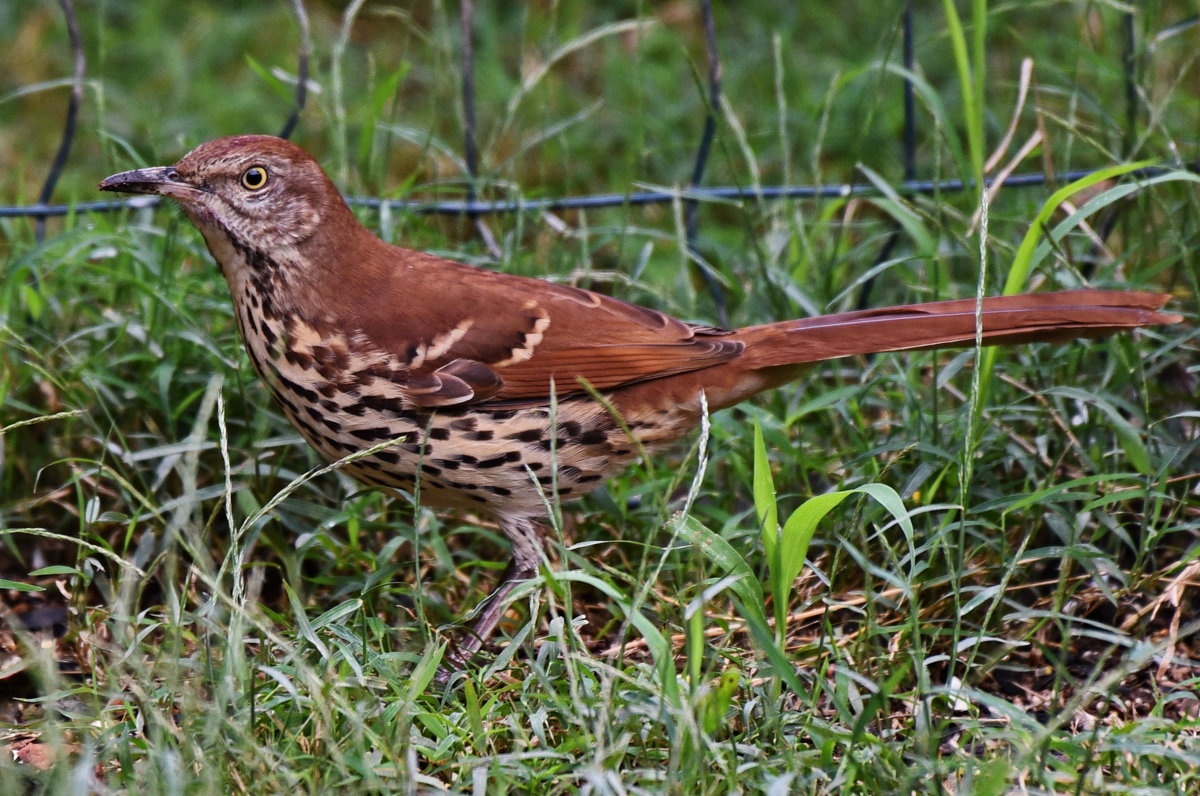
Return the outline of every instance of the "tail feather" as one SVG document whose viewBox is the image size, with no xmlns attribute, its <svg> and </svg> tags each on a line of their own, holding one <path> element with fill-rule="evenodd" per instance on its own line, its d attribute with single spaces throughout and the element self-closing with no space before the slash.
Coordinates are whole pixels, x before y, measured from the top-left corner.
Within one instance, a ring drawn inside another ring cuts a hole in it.
<svg viewBox="0 0 1200 796">
<path fill-rule="evenodd" d="M 735 333 L 747 346 L 739 364 L 751 369 L 801 364 L 861 354 L 975 345 L 978 325 L 984 345 L 1070 340 L 1077 337 L 1098 337 L 1126 329 L 1181 321 L 1181 316 L 1158 311 L 1171 296 L 1154 292 L 1080 290 L 983 298 L 981 308 L 973 298 L 841 313 L 743 328 Z"/>
</svg>

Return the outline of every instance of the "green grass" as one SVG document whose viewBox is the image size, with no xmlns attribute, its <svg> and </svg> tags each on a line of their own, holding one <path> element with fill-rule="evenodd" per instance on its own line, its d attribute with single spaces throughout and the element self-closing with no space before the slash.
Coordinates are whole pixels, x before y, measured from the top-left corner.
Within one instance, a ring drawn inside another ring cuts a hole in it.
<svg viewBox="0 0 1200 796">
<path fill-rule="evenodd" d="M 1200 208 L 1195 184 L 1178 172 L 1087 217 L 1096 228 L 1118 209 L 1105 253 L 1055 207 L 1036 257 L 1027 234 L 1058 186 L 1003 190 L 989 203 L 982 250 L 972 192 L 791 203 L 713 203 L 701 208 L 699 252 L 723 280 L 731 323 L 742 325 L 851 307 L 895 220 L 901 241 L 875 272 L 872 305 L 1022 290 L 1134 284 L 1173 292 L 1188 323 L 1102 341 L 998 350 L 986 380 L 967 351 L 828 363 L 796 385 L 716 416 L 699 439 L 637 467 L 555 518 L 550 570 L 520 592 L 501 649 L 450 691 L 430 684 L 439 645 L 502 571 L 506 550 L 495 529 L 361 487 L 320 465 L 270 403 L 241 352 L 225 286 L 191 226 L 173 209 L 52 221 L 42 244 L 27 221 L 0 220 L 0 578 L 45 586 L 42 596 L 7 591 L 7 606 L 68 597 L 69 633 L 53 644 L 14 628 L 0 633 L 5 700 L 0 792 L 452 792 L 1189 793 L 1198 787 L 1195 554 L 1199 524 L 1195 329 Z M 554 196 L 686 183 L 703 120 L 704 45 L 697 3 L 476 4 L 478 130 L 484 196 Z M 1074 1 L 1002 5 L 958 4 L 960 32 L 937 4 L 918 4 L 918 175 L 969 178 L 1000 140 L 1016 103 L 1020 59 L 1035 57 L 1033 83 L 1010 154 L 1040 126 L 1047 140 L 1018 170 L 1100 168 L 1147 158 L 1173 166 L 1199 152 L 1195 30 L 1157 35 L 1192 12 L 1177 2 L 1140 3 L 1137 127 L 1126 129 L 1119 18 L 1111 7 Z M 726 101 L 707 184 L 898 182 L 902 163 L 898 4 L 716 4 Z M 294 73 L 296 29 L 285 4 L 145 3 L 80 8 L 90 69 L 80 135 L 56 195 L 59 201 L 96 200 L 95 182 L 116 170 L 168 162 L 215 135 L 278 130 L 290 109 L 281 73 Z M 348 192 L 409 198 L 463 196 L 456 5 L 365 5 L 346 36 L 341 7 L 312 4 L 315 92 L 296 135 Z M 535 215 L 488 218 L 504 254 L 498 262 L 461 219 L 363 214 L 383 237 L 502 270 L 570 281 L 695 320 L 713 320 L 717 311 L 683 245 L 682 208 L 667 206 L 563 214 L 566 233 Z M 40 85 L 69 73 L 70 59 L 55 5 L 0 5 L 0 203 L 32 202 L 56 145 L 66 89 Z M 772 500 L 782 521 L 815 494 L 886 487 L 903 499 L 906 524 L 869 497 L 851 494 L 812 529 L 797 521 L 785 538 L 811 547 L 796 580 L 798 546 L 769 555 L 758 519 Z M 43 770 L 11 760 L 12 743 L 31 734 L 56 756 Z M 1124 189 L 1101 185 L 1100 205 Z"/>
</svg>

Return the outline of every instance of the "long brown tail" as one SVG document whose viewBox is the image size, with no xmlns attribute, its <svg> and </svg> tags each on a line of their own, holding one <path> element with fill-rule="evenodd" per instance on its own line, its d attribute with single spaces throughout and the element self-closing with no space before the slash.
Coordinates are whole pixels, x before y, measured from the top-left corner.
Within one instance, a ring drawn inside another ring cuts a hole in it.
<svg viewBox="0 0 1200 796">
<path fill-rule="evenodd" d="M 977 323 L 981 319 L 983 345 L 1069 340 L 1078 337 L 1095 337 L 1139 327 L 1180 322 L 1182 316 L 1157 311 L 1171 298 L 1166 294 L 1131 291 L 1078 290 L 984 298 L 978 319 L 975 299 L 963 299 L 842 313 L 743 328 L 735 334 L 748 346 L 738 363 L 748 369 L 794 365 L 860 354 L 974 345 Z"/>
</svg>

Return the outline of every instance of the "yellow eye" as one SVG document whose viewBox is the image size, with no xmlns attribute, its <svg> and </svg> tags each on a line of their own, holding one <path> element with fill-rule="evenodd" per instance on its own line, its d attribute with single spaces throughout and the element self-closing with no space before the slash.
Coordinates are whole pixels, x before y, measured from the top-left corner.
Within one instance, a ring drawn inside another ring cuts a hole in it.
<svg viewBox="0 0 1200 796">
<path fill-rule="evenodd" d="M 241 175 L 241 185 L 248 190 L 255 191 L 259 190 L 265 187 L 268 182 L 268 173 L 265 167 L 256 165 L 249 168 Z"/>
</svg>

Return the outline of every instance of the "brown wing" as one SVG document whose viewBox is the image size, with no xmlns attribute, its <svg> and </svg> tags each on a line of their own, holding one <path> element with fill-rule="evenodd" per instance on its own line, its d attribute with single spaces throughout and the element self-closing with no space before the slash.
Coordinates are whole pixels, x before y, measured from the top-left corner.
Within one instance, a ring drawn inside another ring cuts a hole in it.
<svg viewBox="0 0 1200 796">
<path fill-rule="evenodd" d="M 581 289 L 483 270 L 418 252 L 387 247 L 388 262 L 371 264 L 365 269 L 387 277 L 375 282 L 371 301 L 351 302 L 358 307 L 343 306 L 338 314 L 361 331 L 361 338 L 389 353 L 406 368 L 392 377 L 403 381 L 409 399 L 421 406 L 442 406 L 484 401 L 548 400 L 552 390 L 560 396 L 584 390 L 583 383 L 602 391 L 629 384 L 709 367 L 737 357 L 745 347 L 722 330 L 685 323 L 658 312 Z M 377 290 L 384 290 L 395 300 L 379 303 Z M 354 279 L 342 299 L 352 301 Z"/>
</svg>

